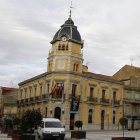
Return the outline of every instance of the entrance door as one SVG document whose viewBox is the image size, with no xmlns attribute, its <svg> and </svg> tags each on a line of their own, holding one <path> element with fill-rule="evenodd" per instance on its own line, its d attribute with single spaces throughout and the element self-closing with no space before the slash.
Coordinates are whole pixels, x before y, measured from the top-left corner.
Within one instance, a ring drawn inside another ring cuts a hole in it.
<svg viewBox="0 0 140 140">
<path fill-rule="evenodd" d="M 73 113 L 71 113 L 70 116 L 70 130 L 74 130 L 74 118 L 75 114 Z"/>
<path fill-rule="evenodd" d="M 55 109 L 54 118 L 58 118 L 60 121 L 61 115 L 61 111 L 60 107 L 56 107 Z"/>
<path fill-rule="evenodd" d="M 104 110 L 102 110 L 101 113 L 101 129 L 104 129 Z"/>
</svg>

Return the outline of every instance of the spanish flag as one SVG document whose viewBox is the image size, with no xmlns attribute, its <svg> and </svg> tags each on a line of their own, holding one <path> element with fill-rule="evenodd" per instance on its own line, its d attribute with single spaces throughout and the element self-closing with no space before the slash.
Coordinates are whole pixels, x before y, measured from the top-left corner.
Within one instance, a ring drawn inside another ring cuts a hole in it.
<svg viewBox="0 0 140 140">
<path fill-rule="evenodd" d="M 57 89 L 57 85 L 56 83 L 53 89 L 49 95 L 53 95 Z"/>
</svg>

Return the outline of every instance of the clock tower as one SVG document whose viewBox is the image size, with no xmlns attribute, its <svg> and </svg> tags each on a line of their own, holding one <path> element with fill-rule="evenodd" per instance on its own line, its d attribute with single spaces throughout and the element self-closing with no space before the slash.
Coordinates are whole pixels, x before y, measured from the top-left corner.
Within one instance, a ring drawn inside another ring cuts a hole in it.
<svg viewBox="0 0 140 140">
<path fill-rule="evenodd" d="M 78 33 L 77 26 L 75 26 L 73 21 L 70 16 L 56 33 L 53 38 L 51 42 L 50 43 L 52 44 L 52 48 L 49 53 L 48 58 L 48 64 L 47 71 L 50 72 L 58 72 L 63 71 L 61 72 L 67 71 L 71 72 L 82 73 L 83 54 L 82 52 L 83 44 L 83 40 L 82 42 L 81 38 L 79 31 Z"/>
</svg>

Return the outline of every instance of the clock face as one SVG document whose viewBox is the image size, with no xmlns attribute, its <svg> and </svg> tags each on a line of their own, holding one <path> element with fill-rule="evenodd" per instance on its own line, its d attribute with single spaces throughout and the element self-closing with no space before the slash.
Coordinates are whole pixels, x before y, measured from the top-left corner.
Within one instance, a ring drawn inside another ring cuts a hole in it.
<svg viewBox="0 0 140 140">
<path fill-rule="evenodd" d="M 67 37 L 63 36 L 65 37 L 62 37 L 62 40 L 63 42 L 67 41 Z"/>
</svg>

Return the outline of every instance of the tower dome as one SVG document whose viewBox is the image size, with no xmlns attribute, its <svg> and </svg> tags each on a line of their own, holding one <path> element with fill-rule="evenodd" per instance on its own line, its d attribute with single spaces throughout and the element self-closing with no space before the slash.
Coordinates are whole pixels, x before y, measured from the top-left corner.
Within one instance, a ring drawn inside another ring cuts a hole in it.
<svg viewBox="0 0 140 140">
<path fill-rule="evenodd" d="M 56 33 L 54 36 L 52 42 L 51 40 L 51 44 L 57 41 L 59 41 L 62 36 L 67 36 L 68 40 L 74 42 L 78 43 L 79 44 L 83 45 L 83 41 L 81 40 L 81 36 L 78 30 L 77 31 L 77 26 L 75 26 L 73 20 L 72 21 L 71 17 L 69 17 L 68 20 L 65 21 L 65 22 L 61 27 Z"/>
</svg>

